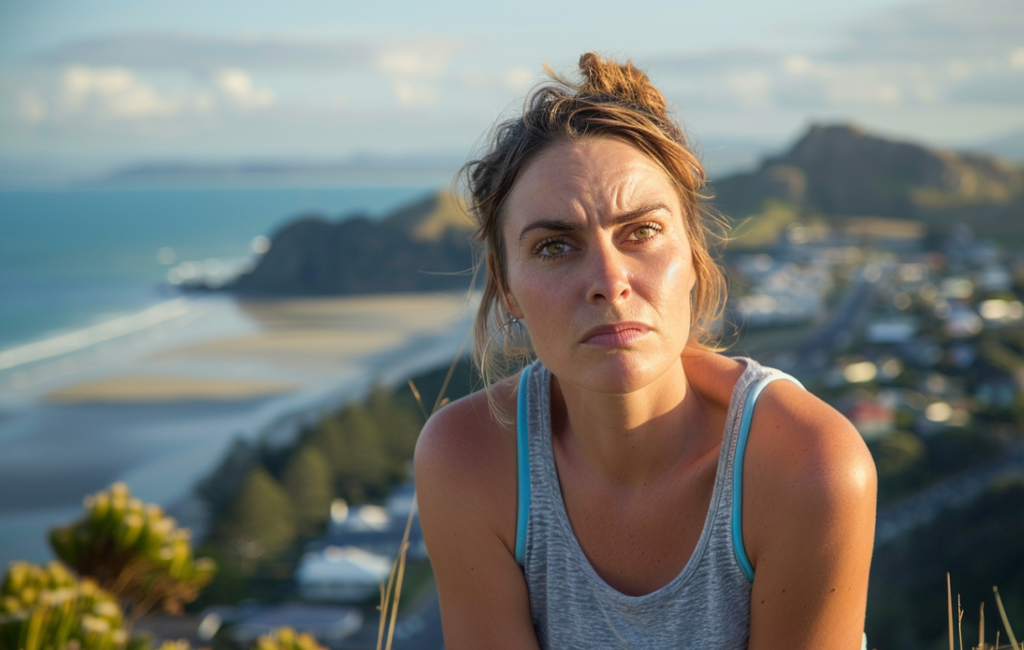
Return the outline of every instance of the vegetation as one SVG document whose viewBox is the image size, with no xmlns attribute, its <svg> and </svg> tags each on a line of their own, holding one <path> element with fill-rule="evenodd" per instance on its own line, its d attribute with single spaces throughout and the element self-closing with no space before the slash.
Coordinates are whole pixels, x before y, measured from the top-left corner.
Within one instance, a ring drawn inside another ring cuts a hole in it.
<svg viewBox="0 0 1024 650">
<path fill-rule="evenodd" d="M 116 599 L 91 579 L 78 579 L 61 563 L 53 562 L 43 567 L 24 562 L 14 562 L 10 566 L 0 588 L 0 648 L 7 650 L 42 650 L 48 648 L 62 649 L 76 646 L 82 650 L 121 650 L 128 643 L 128 631 L 124 629 L 123 613 Z"/>
<path fill-rule="evenodd" d="M 955 588 L 966 605 L 987 602 L 990 621 L 996 621 L 992 584 L 998 582 L 1009 622 L 1024 621 L 1024 546 L 1020 542 L 1024 535 L 1024 479 L 994 484 L 983 498 L 969 508 L 946 510 L 929 524 L 875 550 L 870 581 L 867 617 L 867 634 L 872 647 L 887 649 L 945 648 L 947 640 L 940 622 L 946 618 L 946 602 L 939 596 L 946 591 L 945 578 L 947 570 L 956 579 Z M 964 628 L 965 648 L 976 644 L 978 627 L 972 625 Z M 994 631 L 990 631 L 988 642 L 992 642 Z"/>
<path fill-rule="evenodd" d="M 311 635 L 303 633 L 297 633 L 293 627 L 281 627 L 266 635 L 260 636 L 256 643 L 256 650 L 327 650 L 322 646 Z"/>
<path fill-rule="evenodd" d="M 117 482 L 106 490 L 85 498 L 85 515 L 79 522 L 50 531 L 50 544 L 56 556 L 82 576 L 90 577 L 101 588 L 119 600 L 126 613 L 129 624 L 154 607 L 176 614 L 183 612 L 183 605 L 194 600 L 202 589 L 213 577 L 217 566 L 208 558 L 194 559 L 190 543 L 190 531 L 177 527 L 175 520 L 165 515 L 159 506 L 143 504 L 139 499 L 133 498 L 127 486 Z"/>
<path fill-rule="evenodd" d="M 1006 444 L 997 433 L 982 427 L 969 428 L 949 428 L 932 436 L 922 437 L 906 430 L 899 430 L 883 438 L 869 441 L 868 445 L 874 457 L 879 479 L 879 505 L 883 507 L 893 503 L 943 479 L 1000 456 L 1005 450 Z"/>
<path fill-rule="evenodd" d="M 208 558 L 193 559 L 188 530 L 182 529 L 157 506 L 144 504 L 131 496 L 128 486 L 118 483 L 85 499 L 85 515 L 80 521 L 50 531 L 51 546 L 60 560 L 43 567 L 24 562 L 11 562 L 0 586 L 0 650 L 150 650 L 149 636 L 132 636 L 132 625 L 137 618 L 155 606 L 177 615 L 212 578 L 216 567 Z M 165 642 L 159 650 L 189 650 L 186 642 Z"/>
<path fill-rule="evenodd" d="M 280 485 L 262 465 L 255 465 L 249 472 L 238 494 L 223 517 L 218 519 L 219 523 L 215 530 L 216 537 L 229 552 L 243 562 L 250 562 L 266 555 L 274 555 L 288 546 L 295 537 L 296 529 L 288 496 Z"/>
<path fill-rule="evenodd" d="M 331 503 L 334 494 L 331 470 L 325 456 L 321 450 L 312 444 L 306 444 L 299 447 L 286 464 L 282 478 L 282 486 L 289 503 L 291 504 L 297 533 L 301 536 L 310 536 L 321 530 L 328 516 Z"/>
<path fill-rule="evenodd" d="M 799 211 L 795 206 L 788 202 L 775 199 L 765 199 L 760 212 L 750 215 L 735 225 L 728 244 L 730 250 L 756 248 L 766 246 L 775 242 L 786 227 L 798 221 L 800 217 Z"/>
<path fill-rule="evenodd" d="M 293 445 L 284 448 L 238 442 L 216 470 L 200 486 L 199 491 L 210 506 L 213 520 L 219 522 L 201 550 L 216 559 L 221 568 L 215 580 L 195 603 L 196 609 L 215 604 L 233 604 L 244 598 L 275 601 L 291 589 L 291 579 L 301 555 L 304 542 L 324 533 L 331 502 L 338 497 L 353 505 L 382 500 L 393 489 L 409 479 L 410 462 L 427 406 L 422 406 L 409 386 L 393 390 L 376 386 L 363 400 L 322 416 L 315 424 L 300 432 Z M 451 368 L 440 368 L 415 377 L 412 381 L 431 406 L 442 393 L 454 399 L 469 394 L 478 381 L 467 359 L 461 359 Z M 420 587 L 430 582 L 422 577 L 430 571 L 411 562 L 408 569 Z"/>
<path fill-rule="evenodd" d="M 474 227 L 459 203 L 447 192 L 439 192 L 398 210 L 379 221 L 371 221 L 363 215 L 351 215 L 335 222 L 316 216 L 306 216 L 288 224 L 274 235 L 271 248 L 260 260 L 257 268 L 239 277 L 227 290 L 247 295 L 324 295 L 468 289 L 473 259 L 469 236 Z"/>
</svg>

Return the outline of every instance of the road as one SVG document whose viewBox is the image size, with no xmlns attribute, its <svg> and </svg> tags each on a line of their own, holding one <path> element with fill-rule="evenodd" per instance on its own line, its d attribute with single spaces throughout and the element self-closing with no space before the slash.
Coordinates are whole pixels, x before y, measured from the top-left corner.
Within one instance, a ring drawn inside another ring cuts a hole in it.
<svg viewBox="0 0 1024 650">
<path fill-rule="evenodd" d="M 894 265 L 889 264 L 861 268 L 828 318 L 796 349 L 784 354 L 790 356 L 789 370 L 801 380 L 809 380 L 828 368 L 834 353 L 848 346 L 867 323 L 872 305 L 876 299 L 879 286 L 883 284 L 893 272 Z"/>
</svg>

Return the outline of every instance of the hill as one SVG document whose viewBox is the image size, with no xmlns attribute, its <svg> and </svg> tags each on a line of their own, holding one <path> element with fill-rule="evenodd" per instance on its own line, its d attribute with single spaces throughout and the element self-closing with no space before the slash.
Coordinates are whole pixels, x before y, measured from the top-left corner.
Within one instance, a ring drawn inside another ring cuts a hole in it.
<svg viewBox="0 0 1024 650">
<path fill-rule="evenodd" d="M 351 215 L 334 222 L 320 216 L 306 216 L 291 222 L 273 235 L 271 247 L 251 272 L 242 275 L 225 290 L 246 295 L 332 295 L 366 293 L 409 292 L 468 288 L 473 257 L 469 239 L 473 226 L 463 209 L 448 192 L 439 192 L 397 210 L 382 220 L 373 221 L 362 215 Z"/>
<path fill-rule="evenodd" d="M 734 175 L 713 183 L 715 207 L 739 225 L 731 248 L 769 244 L 784 226 L 795 221 L 822 221 L 836 225 L 856 216 L 860 221 L 900 226 L 944 228 L 960 221 L 971 226 L 977 234 L 1013 245 L 1024 245 L 1024 169 L 992 156 L 952 152 L 874 136 L 849 125 L 812 126 L 786 153 L 765 159 L 755 171 Z M 321 216 L 306 216 L 290 223 L 274 235 L 271 247 L 254 270 L 241 276 L 225 289 L 246 295 L 324 295 L 466 289 L 473 260 L 469 237 L 474 227 L 459 202 L 447 192 L 439 192 L 401 208 L 379 222 L 354 214 L 333 222 Z"/>
<path fill-rule="evenodd" d="M 765 159 L 755 171 L 731 176 L 713 184 L 716 208 L 736 221 L 750 220 L 749 228 L 756 227 L 758 221 L 777 224 L 799 219 L 818 218 L 831 222 L 843 217 L 862 216 L 920 220 L 927 226 L 944 227 L 957 222 L 967 223 L 980 235 L 1024 242 L 1024 169 L 997 158 L 980 154 L 962 154 L 874 136 L 848 125 L 813 126 L 786 153 Z"/>
</svg>

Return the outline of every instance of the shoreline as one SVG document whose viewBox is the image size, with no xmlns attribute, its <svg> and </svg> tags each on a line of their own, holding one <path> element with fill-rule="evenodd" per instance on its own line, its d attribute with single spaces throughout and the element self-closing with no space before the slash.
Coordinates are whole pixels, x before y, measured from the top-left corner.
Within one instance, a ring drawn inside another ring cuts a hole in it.
<svg viewBox="0 0 1024 650">
<path fill-rule="evenodd" d="M 195 485 L 217 467 L 236 439 L 286 445 L 303 426 L 346 403 L 362 398 L 375 384 L 394 386 L 409 376 L 451 362 L 468 335 L 474 304 L 464 298 L 439 293 L 236 303 L 238 309 L 254 326 L 236 328 L 233 336 L 215 328 L 216 309 L 196 319 L 187 328 L 206 328 L 217 336 L 173 336 L 107 368 L 52 388 L 31 402 L 8 409 L 0 423 L 0 439 L 6 447 L 0 469 L 0 533 L 0 564 L 27 554 L 29 560 L 49 556 L 45 528 L 66 522 L 47 520 L 47 515 L 79 511 L 83 496 L 123 479 L 140 499 L 161 504 L 201 539 L 207 528 L 205 507 L 194 495 Z"/>
</svg>

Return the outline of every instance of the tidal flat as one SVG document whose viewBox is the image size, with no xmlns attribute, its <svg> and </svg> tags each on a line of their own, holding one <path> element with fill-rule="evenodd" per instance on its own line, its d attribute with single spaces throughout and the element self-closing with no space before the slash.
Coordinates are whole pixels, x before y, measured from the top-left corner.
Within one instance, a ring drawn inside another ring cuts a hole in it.
<svg viewBox="0 0 1024 650">
<path fill-rule="evenodd" d="M 321 414 L 365 393 L 374 384 L 392 385 L 421 370 L 450 361 L 465 341 L 475 309 L 475 299 L 440 293 L 238 301 L 224 296 L 190 297 L 181 317 L 43 362 L 0 375 L 5 394 L 0 421 L 0 567 L 15 559 L 44 561 L 50 557 L 45 541 L 47 529 L 77 516 L 83 496 L 121 480 L 141 499 L 162 504 L 200 532 L 205 525 L 202 508 L 191 493 L 195 483 L 214 468 L 235 439 L 263 439 L 282 444 Z"/>
</svg>

